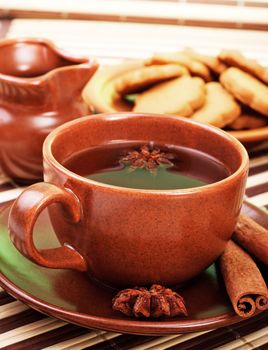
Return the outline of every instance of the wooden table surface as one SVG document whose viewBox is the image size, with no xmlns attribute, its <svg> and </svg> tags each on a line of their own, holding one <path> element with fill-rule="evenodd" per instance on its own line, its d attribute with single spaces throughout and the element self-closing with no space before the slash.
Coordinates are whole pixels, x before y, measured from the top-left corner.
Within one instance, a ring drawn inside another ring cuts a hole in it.
<svg viewBox="0 0 268 350">
<path fill-rule="evenodd" d="M 266 32 L 223 29 L 199 28 L 171 25 L 118 23 L 94 21 L 50 20 L 25 20 L 0 21 L 0 32 L 2 37 L 45 37 L 51 39 L 59 46 L 71 52 L 97 58 L 101 64 L 116 64 L 125 59 L 146 57 L 156 51 L 174 51 L 186 46 L 191 46 L 204 53 L 215 54 L 222 48 L 228 47 L 241 49 L 245 54 L 258 60 L 268 66 L 268 36 Z M 268 312 L 264 312 L 258 316 L 229 327 L 222 328 L 202 333 L 181 334 L 164 337 L 150 337 L 130 335 L 123 335 L 86 329 L 51 318 L 29 308 L 20 302 L 15 300 L 1 289 L 0 294 L 0 349 L 55 349 L 59 350 L 64 349 L 113 349 L 117 350 L 134 349 L 172 349 L 185 350 L 224 349 L 231 350 L 268 349 Z M 268 141 L 249 151 L 250 159 L 250 169 L 246 193 L 250 202 L 266 210 L 268 209 Z M 0 203 L 4 203 L 17 197 L 22 189 L 18 187 L 2 173 L 0 173 Z"/>
</svg>

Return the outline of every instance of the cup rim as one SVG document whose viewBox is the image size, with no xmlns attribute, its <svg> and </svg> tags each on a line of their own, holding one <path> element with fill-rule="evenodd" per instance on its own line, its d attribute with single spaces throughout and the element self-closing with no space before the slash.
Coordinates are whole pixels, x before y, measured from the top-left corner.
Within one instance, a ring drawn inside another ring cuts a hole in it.
<svg viewBox="0 0 268 350">
<path fill-rule="evenodd" d="M 109 190 L 127 193 L 138 193 L 160 195 L 171 195 L 186 194 L 209 191 L 219 186 L 227 184 L 240 177 L 249 167 L 249 159 L 248 154 L 245 148 L 235 137 L 224 131 L 216 127 L 186 118 L 173 115 L 164 114 L 146 113 L 122 112 L 116 112 L 112 113 L 104 113 L 89 115 L 66 122 L 53 130 L 46 138 L 43 144 L 43 159 L 55 168 L 69 177 L 87 184 L 90 184 L 96 187 L 100 187 Z M 125 118 L 146 117 L 158 117 L 173 119 L 174 121 L 179 120 L 200 127 L 208 131 L 230 140 L 241 155 L 241 163 L 235 172 L 223 179 L 206 185 L 182 189 L 142 189 L 117 186 L 103 183 L 86 178 L 73 172 L 65 167 L 58 161 L 57 161 L 52 152 L 52 145 L 55 138 L 60 134 L 74 125 L 79 124 L 96 117 L 108 119 L 116 118 L 127 119 Z"/>
</svg>

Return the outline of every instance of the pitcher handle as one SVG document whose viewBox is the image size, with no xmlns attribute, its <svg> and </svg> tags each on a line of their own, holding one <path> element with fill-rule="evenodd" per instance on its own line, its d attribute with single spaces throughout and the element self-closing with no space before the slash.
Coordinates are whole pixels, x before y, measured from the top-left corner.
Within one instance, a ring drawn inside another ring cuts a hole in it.
<svg viewBox="0 0 268 350">
<path fill-rule="evenodd" d="M 56 268 L 73 269 L 83 271 L 87 271 L 87 263 L 83 256 L 72 247 L 67 244 L 57 248 L 37 250 L 33 241 L 33 228 L 38 217 L 42 210 L 51 204 L 56 203 L 61 203 L 66 211 L 67 217 L 72 223 L 76 223 L 80 221 L 81 216 L 81 212 L 79 200 L 72 192 L 68 190 L 49 183 L 42 182 L 33 185 L 29 187 L 17 198 L 12 207 L 9 216 L 8 225 L 11 239 L 16 248 L 27 258 L 37 264 L 45 267 Z"/>
</svg>

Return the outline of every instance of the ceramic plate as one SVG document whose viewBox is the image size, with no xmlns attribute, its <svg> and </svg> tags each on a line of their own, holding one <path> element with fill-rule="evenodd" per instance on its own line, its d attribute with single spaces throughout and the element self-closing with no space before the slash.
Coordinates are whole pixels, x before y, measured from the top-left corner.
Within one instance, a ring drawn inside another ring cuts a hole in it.
<svg viewBox="0 0 268 350">
<path fill-rule="evenodd" d="M 102 68 L 100 68 L 87 85 L 83 92 L 83 96 L 86 101 L 96 113 L 101 113 L 105 112 L 110 113 L 116 112 L 129 111 L 132 109 L 132 105 L 123 101 L 114 102 L 112 98 L 114 92 L 113 79 L 128 71 L 144 66 L 144 60 L 136 60 L 134 61 L 130 61 L 119 65 Z M 248 146 L 254 145 L 268 139 L 268 126 L 255 129 L 236 131 L 230 131 L 229 133 L 235 137 L 244 144 Z"/>
<path fill-rule="evenodd" d="M 220 276 L 214 264 L 196 278 L 189 282 L 179 291 L 185 299 L 189 314 L 188 318 L 179 318 L 156 320 L 134 320 L 112 310 L 111 301 L 117 290 L 106 287 L 90 280 L 84 273 L 68 270 L 59 269 L 55 270 L 39 267 L 22 256 L 13 246 L 9 238 L 7 227 L 9 208 L 5 208 L 0 214 L 0 283 L 9 293 L 29 306 L 46 314 L 86 327 L 118 332 L 146 335 L 164 335 L 211 329 L 232 324 L 242 320 L 233 311 Z M 48 216 L 45 211 L 38 220 L 35 230 L 35 242 L 39 248 L 55 247 L 59 244 L 51 227 Z M 268 215 L 263 211 L 249 204 L 245 204 L 243 210 L 261 224 L 268 228 Z"/>
</svg>

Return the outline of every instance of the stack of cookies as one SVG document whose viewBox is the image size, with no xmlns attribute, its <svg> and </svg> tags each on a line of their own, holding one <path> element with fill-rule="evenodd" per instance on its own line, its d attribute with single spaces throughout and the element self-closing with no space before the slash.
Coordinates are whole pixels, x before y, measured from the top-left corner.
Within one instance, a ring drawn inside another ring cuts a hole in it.
<svg viewBox="0 0 268 350">
<path fill-rule="evenodd" d="M 198 121 L 208 123 L 218 127 L 234 130 L 257 128 L 268 124 L 268 69 L 263 67 L 256 61 L 245 57 L 237 51 L 231 50 L 224 50 L 216 57 L 201 55 L 188 47 L 180 52 L 161 54 L 156 54 L 145 61 L 143 67 L 125 73 L 114 79 L 115 99 L 124 99 L 133 103 L 133 112 L 141 112 L 173 114 L 191 118 Z"/>
</svg>

